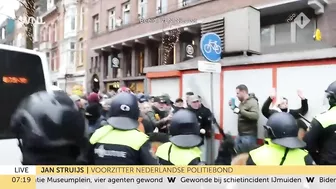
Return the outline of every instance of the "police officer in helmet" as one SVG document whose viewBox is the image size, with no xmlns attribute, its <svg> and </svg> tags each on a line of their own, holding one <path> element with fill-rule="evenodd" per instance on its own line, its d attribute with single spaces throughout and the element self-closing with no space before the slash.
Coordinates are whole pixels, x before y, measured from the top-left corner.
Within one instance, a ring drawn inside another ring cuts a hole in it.
<svg viewBox="0 0 336 189">
<path fill-rule="evenodd" d="M 326 99 L 328 100 L 329 106 L 329 110 L 317 116 L 313 119 L 311 123 L 311 127 L 308 132 L 303 139 L 307 144 L 306 148 L 312 156 L 317 164 L 322 165 L 336 165 L 336 81 L 332 82 L 325 91 L 326 95 Z"/>
<path fill-rule="evenodd" d="M 151 152 L 151 147 L 149 141 L 149 137 L 145 134 L 137 130 L 138 126 L 138 120 L 140 112 L 136 96 L 132 94 L 122 92 L 114 96 L 111 103 L 109 113 L 110 118 L 107 119 L 108 125 L 103 126 L 95 131 L 91 137 L 90 142 L 94 147 L 94 164 L 97 165 L 158 165 L 158 162 Z"/>
<path fill-rule="evenodd" d="M 180 110 L 173 115 L 169 129 L 171 137 L 169 138 L 170 142 L 165 143 L 158 147 L 155 155 L 159 158 L 160 164 L 165 165 L 175 165 L 180 166 L 193 165 L 197 165 L 201 164 L 201 151 L 198 146 L 202 142 L 202 138 L 200 136 L 200 127 L 196 115 L 192 112 L 188 110 Z"/>
<path fill-rule="evenodd" d="M 304 142 L 298 138 L 298 131 L 299 129 L 296 121 L 294 117 L 287 113 L 282 112 L 280 113 L 276 113 L 270 116 L 265 126 L 264 126 L 267 132 L 267 137 L 265 140 L 265 144 L 255 149 L 250 151 L 246 157 L 246 165 L 313 165 L 314 161 L 308 153 L 308 152 L 302 149 L 306 146 L 305 142 Z"/>
<path fill-rule="evenodd" d="M 53 92 L 49 93 L 45 91 L 32 94 L 23 100 L 12 117 L 11 122 L 11 127 L 19 142 L 19 146 L 23 156 L 22 161 L 22 165 L 63 165 L 86 164 L 86 157 L 89 145 L 88 139 L 86 136 L 86 130 L 85 119 L 81 114 L 77 107 L 67 94 L 63 92 Z"/>
</svg>

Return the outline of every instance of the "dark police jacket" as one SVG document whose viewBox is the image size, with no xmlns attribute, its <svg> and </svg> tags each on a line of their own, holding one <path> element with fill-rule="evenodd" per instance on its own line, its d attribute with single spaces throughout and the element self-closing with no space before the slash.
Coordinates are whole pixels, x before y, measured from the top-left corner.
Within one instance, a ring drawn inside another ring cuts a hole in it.
<svg viewBox="0 0 336 189">
<path fill-rule="evenodd" d="M 122 130 L 116 129 L 109 125 L 106 125 L 96 130 L 93 134 L 90 139 L 90 143 L 94 146 L 94 155 L 93 159 L 95 165 L 158 165 L 158 161 L 151 152 L 151 147 L 149 141 L 148 142 L 149 137 L 145 134 L 135 129 L 131 130 Z"/>
</svg>

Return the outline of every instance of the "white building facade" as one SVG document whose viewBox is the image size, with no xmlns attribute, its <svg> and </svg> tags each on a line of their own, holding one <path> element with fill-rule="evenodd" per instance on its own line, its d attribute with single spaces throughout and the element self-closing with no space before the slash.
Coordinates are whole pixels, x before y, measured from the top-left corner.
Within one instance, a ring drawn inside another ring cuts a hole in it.
<svg viewBox="0 0 336 189">
<path fill-rule="evenodd" d="M 80 61 L 76 55 L 76 53 L 79 49 L 77 43 L 77 31 L 80 27 L 77 23 L 78 14 L 77 7 L 77 0 L 63 0 L 64 13 L 63 22 L 63 39 L 60 45 L 60 68 L 58 76 L 58 84 L 60 88 L 64 89 L 68 92 L 71 92 L 73 86 L 78 85 L 84 86 L 85 78 L 85 71 L 76 71 L 77 65 L 77 61 Z"/>
</svg>

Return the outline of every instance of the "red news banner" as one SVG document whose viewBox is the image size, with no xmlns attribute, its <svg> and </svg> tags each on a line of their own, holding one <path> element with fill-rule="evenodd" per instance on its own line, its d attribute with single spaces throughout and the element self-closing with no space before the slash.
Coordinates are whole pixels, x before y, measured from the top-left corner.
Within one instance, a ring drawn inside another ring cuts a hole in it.
<svg viewBox="0 0 336 189">
<path fill-rule="evenodd" d="M 81 189 L 98 188 L 129 189 L 133 188 L 156 189 L 159 187 L 161 189 L 174 187 L 174 189 L 192 189 L 201 187 L 204 189 L 209 188 L 213 189 L 226 187 L 244 189 L 250 189 L 254 186 L 259 187 L 261 186 L 278 188 L 282 185 L 288 189 L 307 188 L 322 188 L 326 189 L 331 188 L 335 189 L 336 185 L 336 169 L 332 166 L 327 167 L 321 166 L 305 166 L 301 167 L 287 166 L 241 166 L 235 167 L 213 166 L 190 166 L 186 167 L 176 166 L 0 166 L 0 182 L 3 189 Z"/>
</svg>

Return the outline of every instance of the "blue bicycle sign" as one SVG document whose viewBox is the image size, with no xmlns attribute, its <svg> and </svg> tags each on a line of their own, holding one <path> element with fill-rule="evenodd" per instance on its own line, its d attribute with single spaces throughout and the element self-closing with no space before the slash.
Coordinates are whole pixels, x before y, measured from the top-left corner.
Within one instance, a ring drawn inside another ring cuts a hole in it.
<svg viewBox="0 0 336 189">
<path fill-rule="evenodd" d="M 208 44 L 205 44 L 204 46 L 204 50 L 206 53 L 210 53 L 212 50 L 215 51 L 216 54 L 220 54 L 221 52 L 221 48 L 218 44 L 217 46 L 217 41 L 213 41 L 209 40 Z"/>
<path fill-rule="evenodd" d="M 211 62 L 218 62 L 221 58 L 222 47 L 221 46 L 221 38 L 215 33 L 206 33 L 206 34 L 202 36 L 200 44 L 202 55 L 203 53 L 204 58 Z"/>
</svg>

